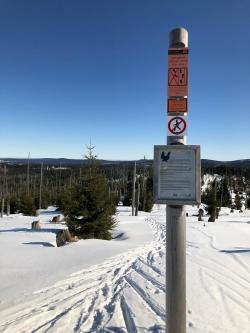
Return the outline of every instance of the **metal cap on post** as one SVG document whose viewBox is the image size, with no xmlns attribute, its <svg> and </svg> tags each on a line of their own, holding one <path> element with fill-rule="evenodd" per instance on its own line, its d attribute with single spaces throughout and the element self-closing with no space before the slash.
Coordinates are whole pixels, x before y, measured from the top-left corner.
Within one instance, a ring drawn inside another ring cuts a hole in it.
<svg viewBox="0 0 250 333">
<path fill-rule="evenodd" d="M 169 47 L 188 47 L 188 33 L 186 29 L 184 28 L 178 28 L 171 30 L 169 37 Z"/>
</svg>

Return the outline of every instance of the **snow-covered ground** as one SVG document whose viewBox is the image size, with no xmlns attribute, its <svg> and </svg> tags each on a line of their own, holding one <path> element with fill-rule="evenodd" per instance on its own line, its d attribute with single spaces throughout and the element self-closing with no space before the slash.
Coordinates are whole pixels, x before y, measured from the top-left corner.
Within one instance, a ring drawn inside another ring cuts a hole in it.
<svg viewBox="0 0 250 333">
<path fill-rule="evenodd" d="M 31 223 L 35 218 L 13 215 L 0 219 L 0 332 L 18 333 L 23 332 L 114 332 L 118 333 L 151 332 L 165 332 L 165 238 L 166 234 L 165 221 L 165 206 L 156 205 L 152 213 L 139 213 L 139 217 L 132 217 L 129 208 L 119 207 L 117 216 L 118 224 L 112 241 L 90 240 L 81 241 L 59 248 L 55 246 L 55 229 L 65 228 L 64 223 L 54 224 L 49 221 L 53 216 L 59 214 L 52 209 L 41 211 L 40 218 L 43 230 L 35 232 L 30 230 Z M 209 332 L 248 333 L 250 325 L 250 211 L 230 213 L 230 209 L 223 209 L 217 222 L 208 224 L 206 216 L 203 222 L 198 222 L 194 214 L 198 212 L 196 207 L 188 207 L 189 215 L 187 219 L 187 332 Z"/>
</svg>

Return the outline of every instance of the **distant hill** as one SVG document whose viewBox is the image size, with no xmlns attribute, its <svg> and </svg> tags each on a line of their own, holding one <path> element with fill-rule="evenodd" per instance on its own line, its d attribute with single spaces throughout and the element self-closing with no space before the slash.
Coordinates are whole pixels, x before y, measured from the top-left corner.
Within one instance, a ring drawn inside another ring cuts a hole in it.
<svg viewBox="0 0 250 333">
<path fill-rule="evenodd" d="M 55 166 L 76 166 L 83 165 L 87 163 L 87 159 L 78 159 L 56 158 L 30 158 L 30 164 L 39 164 L 43 163 L 44 165 Z M 12 165 L 18 165 L 27 164 L 28 159 L 26 158 L 0 158 L 0 163 L 6 163 Z M 101 160 L 101 159 L 97 161 L 102 165 L 114 165 L 127 164 L 134 163 L 135 161 L 135 160 L 127 161 L 123 161 L 117 160 L 118 161 L 106 160 Z M 138 164 L 144 163 L 143 159 L 139 160 L 136 160 Z M 152 160 L 146 160 L 147 164 L 149 163 L 152 164 Z"/>
<path fill-rule="evenodd" d="M 202 166 L 206 168 L 207 167 L 213 168 L 221 166 L 240 168 L 250 168 L 250 159 L 246 159 L 230 161 L 218 161 L 214 160 L 202 159 L 201 162 Z"/>
<path fill-rule="evenodd" d="M 39 164 L 44 163 L 44 165 L 55 166 L 77 166 L 86 164 L 87 160 L 85 159 L 78 159 L 56 158 L 30 158 L 30 164 Z M 205 159 L 202 159 L 201 162 L 202 167 L 207 168 L 213 168 L 221 166 L 233 167 L 238 168 L 250 168 L 250 159 L 246 159 L 230 161 L 221 161 Z M 9 164 L 14 165 L 18 165 L 27 164 L 27 158 L 0 158 L 0 162 Z M 120 160 L 102 160 L 98 160 L 101 165 L 117 165 L 130 164 L 135 162 L 135 160 L 126 160 L 128 161 Z M 136 161 L 138 165 L 143 164 L 145 160 L 141 159 Z M 152 165 L 153 160 L 146 160 L 146 165 Z"/>
</svg>

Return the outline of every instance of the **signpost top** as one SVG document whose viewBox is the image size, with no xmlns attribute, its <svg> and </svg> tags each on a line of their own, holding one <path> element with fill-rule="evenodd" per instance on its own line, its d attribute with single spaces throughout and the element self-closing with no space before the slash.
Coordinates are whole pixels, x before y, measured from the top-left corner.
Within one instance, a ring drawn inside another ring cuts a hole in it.
<svg viewBox="0 0 250 333">
<path fill-rule="evenodd" d="M 188 31 L 184 28 L 177 28 L 172 30 L 171 29 L 169 36 L 169 47 L 188 47 Z"/>
</svg>

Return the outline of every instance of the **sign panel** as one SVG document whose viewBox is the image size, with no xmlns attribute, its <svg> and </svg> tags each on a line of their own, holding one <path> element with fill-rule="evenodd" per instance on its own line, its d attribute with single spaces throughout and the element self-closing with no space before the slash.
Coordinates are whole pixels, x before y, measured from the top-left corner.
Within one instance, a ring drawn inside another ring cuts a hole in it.
<svg viewBox="0 0 250 333">
<path fill-rule="evenodd" d="M 168 116 L 168 136 L 185 136 L 187 133 L 187 121 L 185 116 Z"/>
<path fill-rule="evenodd" d="M 185 205 L 200 204 L 200 170 L 201 166 L 200 161 L 200 146 L 192 145 L 167 145 L 163 146 L 154 146 L 154 198 L 156 203 L 164 203 L 176 205 Z"/>
<path fill-rule="evenodd" d="M 188 48 L 170 48 L 168 52 L 168 97 L 188 96 Z"/>
<path fill-rule="evenodd" d="M 188 111 L 187 106 L 187 98 L 184 98 L 180 99 L 168 99 L 168 111 L 169 113 L 173 112 L 177 112 L 186 113 Z"/>
</svg>

